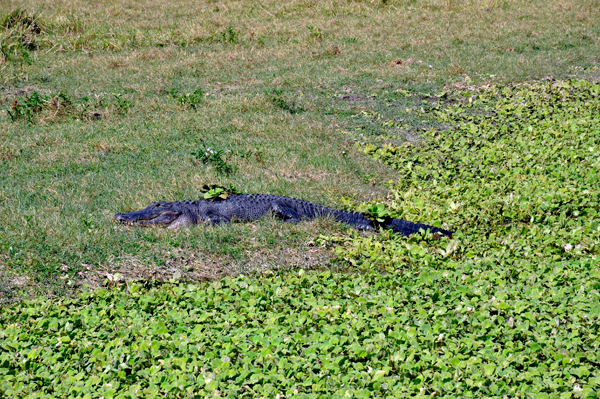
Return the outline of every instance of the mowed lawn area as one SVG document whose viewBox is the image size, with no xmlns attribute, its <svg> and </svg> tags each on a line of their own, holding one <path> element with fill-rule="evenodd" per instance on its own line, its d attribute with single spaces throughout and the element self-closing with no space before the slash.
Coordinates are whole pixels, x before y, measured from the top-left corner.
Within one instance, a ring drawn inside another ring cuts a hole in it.
<svg viewBox="0 0 600 399">
<path fill-rule="evenodd" d="M 0 397 L 136 398 L 141 397 L 307 397 L 474 397 L 595 398 L 600 388 L 600 1 L 464 0 L 288 1 L 62 1 L 8 0 L 0 5 Z M 201 199 L 206 185 L 234 187 L 243 192 L 285 195 L 337 208 L 364 212 L 373 218 L 398 217 L 455 231 L 453 237 L 437 237 L 425 231 L 405 238 L 387 231 L 359 232 L 326 218 L 289 225 L 272 216 L 254 222 L 167 230 L 119 225 L 113 214 L 142 208 L 154 201 Z"/>
</svg>

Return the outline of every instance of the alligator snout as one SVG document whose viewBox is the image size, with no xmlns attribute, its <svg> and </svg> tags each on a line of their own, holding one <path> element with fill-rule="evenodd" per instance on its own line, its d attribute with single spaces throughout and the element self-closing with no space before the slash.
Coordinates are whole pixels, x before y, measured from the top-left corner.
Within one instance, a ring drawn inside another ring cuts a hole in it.
<svg viewBox="0 0 600 399">
<path fill-rule="evenodd" d="M 141 210 L 128 213 L 115 213 L 115 220 L 123 224 L 143 226 L 168 226 L 180 216 L 181 212 L 168 209 L 157 209 L 154 207 L 148 207 L 148 208 Z"/>
<path fill-rule="evenodd" d="M 127 220 L 123 213 L 118 213 L 116 214 L 115 215 L 115 219 L 120 222 L 125 222 Z"/>
</svg>

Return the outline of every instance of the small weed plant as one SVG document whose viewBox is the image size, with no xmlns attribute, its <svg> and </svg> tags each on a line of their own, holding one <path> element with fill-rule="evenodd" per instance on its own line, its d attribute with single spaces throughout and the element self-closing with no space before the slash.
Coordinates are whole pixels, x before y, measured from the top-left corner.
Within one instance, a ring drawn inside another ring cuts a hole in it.
<svg viewBox="0 0 600 399">
<path fill-rule="evenodd" d="M 227 199 L 230 194 L 241 194 L 241 192 L 234 186 L 230 184 L 227 187 L 214 184 L 208 185 L 204 184 L 200 191 L 203 195 L 203 198 L 210 201 L 215 200 L 223 200 Z"/>
<path fill-rule="evenodd" d="M 37 92 L 33 92 L 30 96 L 26 97 L 24 101 L 20 102 L 16 98 L 12 106 L 12 110 L 6 110 L 12 122 L 14 122 L 19 119 L 27 119 L 28 121 L 33 123 L 34 114 L 41 112 L 41 111 L 46 103 L 46 99 Z"/>
<path fill-rule="evenodd" d="M 25 120 L 31 123 L 57 121 L 68 118 L 79 119 L 95 119 L 101 114 L 91 111 L 103 107 L 99 101 L 93 105 L 88 96 L 83 96 L 76 101 L 67 93 L 62 91 L 57 94 L 45 94 L 35 91 L 21 98 L 15 98 L 11 108 L 5 109 L 12 123 L 21 120 Z"/>
<path fill-rule="evenodd" d="M 112 96 L 115 100 L 116 105 L 117 109 L 117 112 L 122 115 L 126 114 L 133 106 L 133 102 L 122 94 L 116 93 L 112 93 Z"/>
<path fill-rule="evenodd" d="M 236 166 L 229 163 L 231 156 L 231 151 L 227 150 L 214 149 L 208 146 L 202 141 L 202 148 L 196 152 L 192 152 L 192 154 L 200 163 L 207 165 L 211 165 L 218 173 L 222 173 L 228 175 L 233 173 L 237 170 Z"/>
<path fill-rule="evenodd" d="M 220 37 L 222 42 L 226 44 L 234 44 L 238 43 L 239 39 L 239 32 L 235 30 L 232 26 L 228 26 L 221 32 Z"/>
<path fill-rule="evenodd" d="M 98 96 L 94 101 L 87 96 L 83 96 L 74 99 L 68 92 L 62 91 L 56 94 L 46 94 L 34 91 L 24 96 L 13 98 L 11 108 L 4 109 L 12 123 L 25 120 L 32 124 L 39 123 L 59 122 L 66 119 L 95 120 L 101 118 L 101 111 L 110 105 L 103 101 L 103 96 Z M 132 102 L 123 98 L 119 95 L 112 95 L 117 101 L 113 104 L 109 104 L 116 108 L 118 113 L 122 113 L 132 106 Z"/>
<path fill-rule="evenodd" d="M 303 110 L 302 107 L 297 106 L 295 103 L 286 99 L 284 93 L 283 89 L 279 88 L 273 88 L 267 95 L 271 101 L 274 106 L 291 114 L 296 114 L 304 111 Z"/>
<path fill-rule="evenodd" d="M 44 25 L 36 14 L 24 9 L 17 8 L 0 19 L 0 66 L 5 62 L 11 61 L 30 64 L 31 62 L 29 53 L 38 48 L 37 38 L 44 33 L 45 29 Z"/>
<path fill-rule="evenodd" d="M 190 93 L 185 93 L 179 94 L 176 89 L 170 89 L 169 94 L 181 104 L 188 106 L 194 110 L 202 103 L 204 96 L 204 91 L 198 87 L 194 92 Z"/>
<path fill-rule="evenodd" d="M 310 39 L 315 41 L 319 41 L 319 42 L 323 40 L 323 36 L 322 31 L 321 29 L 313 26 L 308 26 L 306 27 L 309 33 L 309 37 Z"/>
</svg>

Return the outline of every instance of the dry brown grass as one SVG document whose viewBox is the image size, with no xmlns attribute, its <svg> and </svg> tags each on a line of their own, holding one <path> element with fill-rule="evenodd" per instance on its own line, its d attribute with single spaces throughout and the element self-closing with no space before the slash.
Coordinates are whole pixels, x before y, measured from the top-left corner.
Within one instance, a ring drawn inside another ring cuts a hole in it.
<svg viewBox="0 0 600 399">
<path fill-rule="evenodd" d="M 91 289 L 95 289 L 117 281 L 155 281 L 159 282 L 178 281 L 196 282 L 217 280 L 228 276 L 233 277 L 243 274 L 248 275 L 259 275 L 268 271 L 279 270 L 306 269 L 327 269 L 334 256 L 330 251 L 323 247 L 313 247 L 307 242 L 307 249 L 286 248 L 246 250 L 246 259 L 241 260 L 226 256 L 216 256 L 209 252 L 199 252 L 188 249 L 169 251 L 162 255 L 167 259 L 160 265 L 144 261 L 142 257 L 130 255 L 124 256 L 117 260 L 111 259 L 105 264 L 92 266 L 83 264 L 82 270 L 78 272 L 76 282 L 80 285 L 85 285 Z M 19 280 L 13 279 L 12 284 L 17 285 L 24 285 L 26 281 L 26 276 Z"/>
<path fill-rule="evenodd" d="M 159 263 L 141 255 L 126 254 L 117 258 L 113 256 L 100 265 L 83 264 L 73 283 L 94 288 L 100 287 L 120 281 L 150 281 L 165 282 L 173 280 L 178 281 L 209 281 L 242 274 L 249 275 L 258 275 L 274 270 L 307 269 L 305 270 L 329 268 L 335 255 L 323 246 L 317 245 L 311 240 L 289 240 L 283 232 L 281 223 L 270 217 L 258 224 L 247 224 L 243 229 L 258 234 L 262 225 L 266 225 L 274 231 L 279 240 L 265 246 L 265 242 L 251 234 L 240 237 L 244 250 L 236 255 L 217 253 L 213 250 L 188 247 L 161 249 L 157 250 L 156 257 L 160 259 Z M 330 220 L 318 220 L 295 225 L 285 225 L 294 234 L 306 235 L 308 231 L 316 237 L 320 232 L 336 230 L 336 223 Z M 187 229 L 179 234 L 198 234 L 200 229 L 216 230 L 224 228 L 201 225 Z M 119 230 L 127 230 L 132 228 L 119 226 Z M 161 236 L 173 232 L 159 232 Z M 63 279 L 69 279 L 68 275 L 64 274 Z"/>
<path fill-rule="evenodd" d="M 44 47 L 62 51 L 84 50 L 94 52 L 100 50 L 120 51 L 134 48 L 127 58 L 138 58 L 142 62 L 173 57 L 169 50 L 160 50 L 155 47 L 221 41 L 223 33 L 230 25 L 237 33 L 238 44 L 221 46 L 203 54 L 204 62 L 219 70 L 247 68 L 249 72 L 267 62 L 274 62 L 282 66 L 299 66 L 299 56 L 325 57 L 332 67 L 351 65 L 355 72 L 385 74 L 385 65 L 398 59 L 399 55 L 419 54 L 426 64 L 436 63 L 434 71 L 403 71 L 411 77 L 433 78 L 449 74 L 471 74 L 493 60 L 496 52 L 509 54 L 523 51 L 523 41 L 514 39 L 527 38 L 533 47 L 538 40 L 544 46 L 553 46 L 552 37 L 590 36 L 590 40 L 598 40 L 597 36 L 586 33 L 599 17 L 598 2 L 594 0 L 577 2 L 553 1 L 446 0 L 420 1 L 408 6 L 405 2 L 347 2 L 341 1 L 243 2 L 217 3 L 175 0 L 166 4 L 150 0 L 126 5 L 116 1 L 104 1 L 100 4 L 81 1 L 40 2 L 35 0 L 8 1 L 1 9 L 9 10 L 19 5 L 37 11 L 49 24 L 49 33 L 43 36 Z M 383 63 L 356 62 L 365 56 L 365 52 L 389 59 Z M 113 67 L 123 67 L 130 63 L 123 61 L 112 61 Z M 528 57 L 515 60 L 529 68 Z M 358 46 L 344 41 L 349 37 L 358 41 Z M 464 48 L 476 59 L 467 59 Z M 450 60 L 447 68 L 438 64 Z M 485 44 L 484 48 L 475 48 L 476 43 Z M 316 41 L 316 28 L 320 33 Z M 561 45 L 556 39 L 554 45 Z"/>
</svg>

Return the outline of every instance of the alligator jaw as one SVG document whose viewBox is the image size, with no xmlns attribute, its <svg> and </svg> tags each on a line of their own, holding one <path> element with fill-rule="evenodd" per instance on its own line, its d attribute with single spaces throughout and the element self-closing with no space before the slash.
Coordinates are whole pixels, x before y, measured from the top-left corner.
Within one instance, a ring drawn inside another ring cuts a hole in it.
<svg viewBox="0 0 600 399">
<path fill-rule="evenodd" d="M 116 220 L 123 224 L 141 226 L 170 226 L 181 214 L 181 212 L 175 211 L 168 209 L 161 209 L 150 206 L 150 207 L 141 210 L 128 213 L 118 213 L 114 216 Z"/>
</svg>

